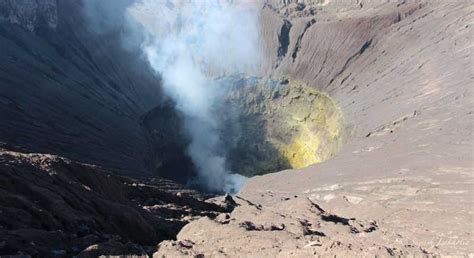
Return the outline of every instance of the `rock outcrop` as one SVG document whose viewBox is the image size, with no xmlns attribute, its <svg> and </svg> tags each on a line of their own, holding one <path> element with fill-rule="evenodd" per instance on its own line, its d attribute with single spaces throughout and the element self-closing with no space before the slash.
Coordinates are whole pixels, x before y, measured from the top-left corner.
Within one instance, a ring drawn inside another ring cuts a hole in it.
<svg viewBox="0 0 474 258">
<path fill-rule="evenodd" d="M 160 244 L 154 257 L 207 256 L 233 257 L 243 255 L 257 255 L 263 257 L 307 257 L 317 255 L 327 255 L 336 254 L 344 256 L 373 255 L 429 255 L 424 249 L 415 245 L 404 245 L 403 242 L 408 240 L 399 237 L 393 232 L 388 232 L 378 226 L 377 221 L 365 221 L 354 218 L 345 218 L 328 212 L 304 196 L 292 196 L 278 201 L 271 205 L 261 205 L 249 201 L 239 196 L 234 197 L 239 205 L 231 214 L 223 214 L 213 219 L 205 217 L 185 226 L 180 232 L 175 241 L 165 241 Z"/>
<path fill-rule="evenodd" d="M 139 180 L 116 176 L 98 167 L 79 163 L 57 156 L 48 154 L 24 153 L 0 149 L 0 255 L 21 254 L 44 257 L 81 255 L 85 257 L 96 257 L 102 254 L 130 254 L 145 255 L 153 251 L 154 246 L 164 239 L 172 239 L 185 224 L 202 216 L 215 217 L 221 212 L 230 211 L 226 207 L 203 201 L 206 197 L 170 181 L 159 179 Z"/>
</svg>

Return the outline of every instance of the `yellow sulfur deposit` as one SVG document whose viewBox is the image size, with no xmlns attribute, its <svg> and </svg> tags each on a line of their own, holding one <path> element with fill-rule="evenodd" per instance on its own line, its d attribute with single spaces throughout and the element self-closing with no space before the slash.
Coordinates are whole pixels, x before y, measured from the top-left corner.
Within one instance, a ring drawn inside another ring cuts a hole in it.
<svg viewBox="0 0 474 258">
<path fill-rule="evenodd" d="M 329 158 L 337 152 L 340 145 L 342 129 L 342 113 L 333 100 L 327 95 L 320 92 L 301 83 L 290 83 L 291 90 L 296 89 L 300 89 L 300 93 L 308 94 L 314 96 L 314 99 L 299 104 L 293 103 L 297 106 L 306 105 L 306 108 L 299 110 L 306 110 L 305 119 L 295 118 L 293 115 L 291 120 L 281 121 L 279 122 L 287 123 L 292 125 L 292 131 L 289 143 L 280 142 L 276 143 L 283 157 L 287 159 L 291 168 L 301 168 L 312 164 L 321 162 Z"/>
<path fill-rule="evenodd" d="M 237 103 L 238 109 L 242 111 L 240 125 L 241 134 L 236 147 L 229 157 L 233 163 L 233 170 L 244 175 L 252 175 L 278 171 L 283 169 L 303 167 L 326 160 L 335 154 L 340 147 L 343 130 L 343 114 L 331 97 L 303 83 L 285 79 L 283 83 L 279 83 L 275 85 L 270 85 L 263 83 L 249 87 L 241 88 L 231 93 L 228 98 L 232 103 Z"/>
<path fill-rule="evenodd" d="M 293 137 L 292 142 L 288 145 L 281 145 L 280 148 L 282 155 L 287 158 L 292 168 L 299 168 L 307 166 L 311 164 L 317 163 L 322 161 L 322 159 L 317 153 L 319 146 L 321 141 L 317 134 L 313 134 L 307 129 L 302 129 L 307 126 L 302 126 L 301 131 L 298 135 Z"/>
</svg>

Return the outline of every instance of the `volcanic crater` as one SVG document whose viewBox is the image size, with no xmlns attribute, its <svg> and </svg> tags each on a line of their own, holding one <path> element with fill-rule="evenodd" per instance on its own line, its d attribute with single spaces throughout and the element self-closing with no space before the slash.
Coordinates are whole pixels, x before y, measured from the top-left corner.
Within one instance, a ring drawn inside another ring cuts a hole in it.
<svg viewBox="0 0 474 258">
<path fill-rule="evenodd" d="M 0 255 L 26 255 L 42 257 L 95 257 L 100 255 L 185 256 L 219 256 L 307 257 L 317 255 L 367 256 L 372 255 L 467 255 L 474 252 L 472 241 L 473 148 L 472 35 L 473 7 L 468 1 L 375 1 L 359 0 L 292 1 L 264 0 L 257 10 L 263 59 L 256 74 L 223 75 L 212 79 L 220 85 L 218 101 L 212 103 L 212 113 L 220 122 L 216 133 L 221 142 L 216 151 L 226 159 L 229 171 L 250 177 L 235 195 L 219 196 L 191 183 L 198 170 L 187 150 L 192 140 L 185 130 L 186 116 L 163 90 L 164 81 L 143 57 L 143 48 L 132 43 L 143 40 L 142 35 L 124 36 L 131 29 L 124 25 L 129 17 L 116 16 L 128 10 L 129 1 L 109 1 L 112 5 L 88 6 L 87 1 L 65 0 L 0 0 Z M 154 17 L 149 9 L 139 9 L 137 14 L 145 20 Z M 103 27 L 90 27 L 91 19 Z M 177 6 L 168 1 L 166 9 Z"/>
</svg>

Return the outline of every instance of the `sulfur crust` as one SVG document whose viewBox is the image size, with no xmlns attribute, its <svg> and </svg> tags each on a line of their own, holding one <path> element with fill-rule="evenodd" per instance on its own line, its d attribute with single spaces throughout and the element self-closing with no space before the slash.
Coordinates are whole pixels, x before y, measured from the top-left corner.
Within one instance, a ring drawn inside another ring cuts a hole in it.
<svg viewBox="0 0 474 258">
<path fill-rule="evenodd" d="M 240 124 L 242 133 L 239 139 L 238 148 L 230 155 L 234 171 L 246 175 L 262 174 L 290 168 L 300 168 L 327 160 L 337 152 L 341 144 L 343 128 L 343 116 L 341 110 L 330 96 L 304 83 L 285 77 L 276 80 L 288 82 L 272 86 L 262 83 L 231 92 L 227 97 L 231 102 L 236 103 L 243 112 L 243 116 Z"/>
<path fill-rule="evenodd" d="M 286 158 L 292 168 L 302 168 L 328 159 L 338 151 L 340 145 L 342 130 L 342 125 L 343 117 L 340 109 L 332 98 L 328 95 L 308 86 L 304 83 L 292 81 L 290 84 L 290 89 L 295 89 L 302 88 L 304 92 L 315 95 L 315 98 L 311 102 L 309 117 L 302 120 L 298 117 L 292 117 L 294 121 L 285 121 L 293 124 L 297 132 L 293 135 L 289 144 L 278 142 L 276 144 L 282 156 Z"/>
</svg>

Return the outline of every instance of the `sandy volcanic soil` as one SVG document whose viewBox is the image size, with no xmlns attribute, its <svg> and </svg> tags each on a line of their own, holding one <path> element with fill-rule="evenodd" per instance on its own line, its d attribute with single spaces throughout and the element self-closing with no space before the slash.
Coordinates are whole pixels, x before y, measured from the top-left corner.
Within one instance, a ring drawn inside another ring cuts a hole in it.
<svg viewBox="0 0 474 258">
<path fill-rule="evenodd" d="M 275 73 L 286 73 L 330 93 L 344 110 L 347 127 L 346 143 L 337 155 L 328 161 L 297 170 L 289 170 L 249 179 L 235 199 L 239 205 L 232 213 L 213 219 L 203 218 L 184 227 L 176 241 L 162 243 L 155 257 L 165 254 L 170 255 L 260 256 L 303 257 L 313 254 L 332 254 L 347 255 L 370 254 L 391 255 L 414 254 L 468 255 L 473 253 L 473 99 L 472 92 L 473 82 L 472 27 L 474 7 L 470 1 L 401 1 L 396 3 L 351 5 L 342 8 L 331 2 L 324 5 L 310 4 L 298 12 L 296 5 L 280 5 L 275 0 L 272 7 L 268 5 L 262 10 L 262 21 L 268 56 L 266 69 Z M 285 19 L 292 24 L 288 34 L 287 53 L 277 56 L 278 40 Z M 316 8 L 316 15 L 309 12 L 310 7 Z"/>
</svg>

